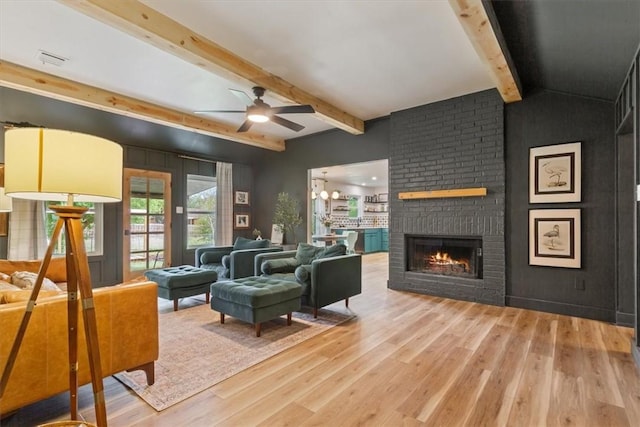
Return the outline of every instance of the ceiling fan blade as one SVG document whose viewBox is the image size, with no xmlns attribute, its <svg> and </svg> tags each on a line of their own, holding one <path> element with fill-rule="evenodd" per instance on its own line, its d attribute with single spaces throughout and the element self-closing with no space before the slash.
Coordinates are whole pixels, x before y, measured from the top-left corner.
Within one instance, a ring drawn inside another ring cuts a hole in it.
<svg viewBox="0 0 640 427">
<path fill-rule="evenodd" d="M 270 117 L 270 120 L 274 123 L 278 124 L 294 131 L 297 132 L 305 128 L 301 125 L 288 120 L 278 116 L 274 115 Z"/>
<path fill-rule="evenodd" d="M 252 126 L 253 122 L 247 119 L 242 124 L 237 130 L 238 133 L 244 132 L 248 131 L 251 126 Z"/>
<path fill-rule="evenodd" d="M 310 105 L 294 105 L 290 106 L 273 107 L 270 109 L 273 114 L 282 114 L 305 113 L 315 113 L 314 108 Z"/>
<path fill-rule="evenodd" d="M 247 111 L 241 110 L 198 110 L 193 112 L 195 113 L 193 114 L 203 114 L 222 113 L 244 113 Z"/>
<path fill-rule="evenodd" d="M 249 106 L 253 104 L 255 101 L 244 92 L 239 90 L 233 89 L 228 89 L 245 104 Z"/>
</svg>

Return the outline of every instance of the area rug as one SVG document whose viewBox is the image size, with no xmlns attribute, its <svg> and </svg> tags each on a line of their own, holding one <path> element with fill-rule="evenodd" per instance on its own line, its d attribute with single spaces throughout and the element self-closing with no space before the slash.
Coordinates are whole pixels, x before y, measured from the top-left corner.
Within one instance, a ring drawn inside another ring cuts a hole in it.
<svg viewBox="0 0 640 427">
<path fill-rule="evenodd" d="M 145 374 L 140 371 L 119 373 L 115 375 L 118 380 L 130 388 L 156 410 L 161 411 L 295 345 L 321 333 L 353 317 L 348 310 L 342 313 L 328 310 L 320 310 L 318 318 L 314 319 L 311 311 L 294 312 L 291 326 L 286 326 L 286 316 L 263 323 L 261 337 L 256 337 L 254 326 L 229 316 L 225 316 L 225 324 L 220 324 L 219 314 L 211 309 L 208 303 L 159 314 L 159 334 L 160 346 L 159 357 L 155 365 L 155 384 L 147 386 Z"/>
</svg>

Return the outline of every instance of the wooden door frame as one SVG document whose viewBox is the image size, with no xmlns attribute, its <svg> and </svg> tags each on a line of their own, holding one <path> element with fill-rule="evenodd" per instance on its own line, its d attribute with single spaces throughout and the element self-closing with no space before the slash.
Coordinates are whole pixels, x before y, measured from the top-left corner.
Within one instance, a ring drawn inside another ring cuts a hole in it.
<svg viewBox="0 0 640 427">
<path fill-rule="evenodd" d="M 170 172 L 163 172 L 132 168 L 124 168 L 123 175 L 123 271 L 123 281 L 131 280 L 136 277 L 131 273 L 130 264 L 130 236 L 126 236 L 130 225 L 130 186 L 132 177 L 144 177 L 148 179 L 159 179 L 165 181 L 165 190 L 164 194 L 165 206 L 164 259 L 164 265 L 171 265 L 171 241 L 172 219 L 171 215 L 172 207 L 172 197 L 171 190 L 172 176 Z"/>
</svg>

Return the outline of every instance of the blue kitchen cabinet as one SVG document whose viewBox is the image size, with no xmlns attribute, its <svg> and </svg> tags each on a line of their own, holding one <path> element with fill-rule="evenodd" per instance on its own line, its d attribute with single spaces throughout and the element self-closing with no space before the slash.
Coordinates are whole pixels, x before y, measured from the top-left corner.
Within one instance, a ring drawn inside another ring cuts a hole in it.
<svg viewBox="0 0 640 427">
<path fill-rule="evenodd" d="M 389 238 L 388 229 L 384 228 L 385 229 L 381 229 L 381 246 L 380 250 L 383 251 L 388 252 L 389 242 Z"/>
<path fill-rule="evenodd" d="M 381 250 L 381 229 L 365 229 L 364 252 L 366 253 L 377 252 Z"/>
</svg>

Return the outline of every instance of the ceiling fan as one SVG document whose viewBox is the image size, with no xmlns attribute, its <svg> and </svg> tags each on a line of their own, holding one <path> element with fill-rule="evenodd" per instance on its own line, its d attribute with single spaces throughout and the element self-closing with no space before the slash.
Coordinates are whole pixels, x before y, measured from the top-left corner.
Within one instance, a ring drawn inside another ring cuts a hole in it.
<svg viewBox="0 0 640 427">
<path fill-rule="evenodd" d="M 245 92 L 233 89 L 228 89 L 248 106 L 245 111 L 239 110 L 204 110 L 194 111 L 195 114 L 222 113 L 245 113 L 247 118 L 238 129 L 237 132 L 245 132 L 251 127 L 253 123 L 261 123 L 269 121 L 280 125 L 297 132 L 305 128 L 303 126 L 278 116 L 275 114 L 312 113 L 316 112 L 311 105 L 294 105 L 288 106 L 272 107 L 261 99 L 265 92 L 264 87 L 256 86 L 252 88 L 256 99 L 252 100 Z"/>
</svg>

